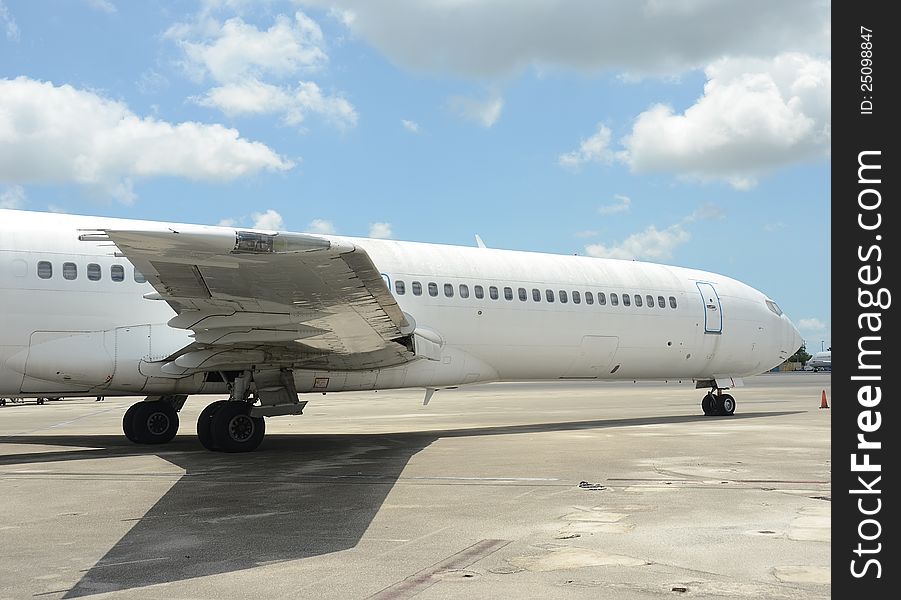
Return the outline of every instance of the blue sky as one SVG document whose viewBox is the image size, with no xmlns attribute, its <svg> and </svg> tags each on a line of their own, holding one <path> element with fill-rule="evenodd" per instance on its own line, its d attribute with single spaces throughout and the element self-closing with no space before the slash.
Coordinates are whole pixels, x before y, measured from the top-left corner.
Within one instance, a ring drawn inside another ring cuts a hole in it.
<svg viewBox="0 0 901 600">
<path fill-rule="evenodd" d="M 639 259 L 700 268 L 731 275 L 772 295 L 800 327 L 811 351 L 830 344 L 830 6 L 821 0 L 759 3 L 688 0 L 529 2 L 506 0 L 396 0 L 388 3 L 357 0 L 210 0 L 195 2 L 92 0 L 0 0 L 0 207 L 216 224 L 222 223 L 471 245 L 476 232 L 492 247 Z"/>
</svg>

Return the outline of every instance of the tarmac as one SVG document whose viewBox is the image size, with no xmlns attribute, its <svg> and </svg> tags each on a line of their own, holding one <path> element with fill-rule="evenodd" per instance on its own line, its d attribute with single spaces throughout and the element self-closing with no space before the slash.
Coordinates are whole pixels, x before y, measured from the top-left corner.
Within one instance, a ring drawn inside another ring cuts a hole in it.
<svg viewBox="0 0 901 600">
<path fill-rule="evenodd" d="M 267 438 L 254 454 L 227 454 L 204 451 L 195 437 L 196 416 L 213 397 L 192 396 L 181 412 L 181 430 L 174 442 L 161 446 L 134 446 L 121 433 L 121 419 L 134 398 L 78 399 L 0 406 L 0 598 L 236 599 L 241 598 L 427 599 L 450 598 L 762 598 L 799 600 L 830 597 L 830 410 L 819 409 L 823 390 L 832 403 L 830 373 L 773 373 L 747 379 L 745 387 L 731 391 L 738 404 L 733 417 L 703 417 L 699 405 L 702 393 L 689 382 L 647 383 L 570 382 L 493 384 L 438 391 L 425 407 L 419 390 L 310 395 L 304 416 L 267 419 Z"/>
</svg>

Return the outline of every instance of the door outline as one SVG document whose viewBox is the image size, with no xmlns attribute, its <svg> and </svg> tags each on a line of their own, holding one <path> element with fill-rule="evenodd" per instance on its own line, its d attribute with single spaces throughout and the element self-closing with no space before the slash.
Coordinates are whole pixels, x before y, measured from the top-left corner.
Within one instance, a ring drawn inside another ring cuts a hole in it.
<svg viewBox="0 0 901 600">
<path fill-rule="evenodd" d="M 722 307 L 720 299 L 714 285 L 708 282 L 695 282 L 702 300 L 702 304 L 704 308 L 705 330 L 705 334 L 722 334 L 723 324 Z M 715 304 L 710 303 L 715 300 Z M 712 299 L 708 297 L 712 295 Z"/>
</svg>

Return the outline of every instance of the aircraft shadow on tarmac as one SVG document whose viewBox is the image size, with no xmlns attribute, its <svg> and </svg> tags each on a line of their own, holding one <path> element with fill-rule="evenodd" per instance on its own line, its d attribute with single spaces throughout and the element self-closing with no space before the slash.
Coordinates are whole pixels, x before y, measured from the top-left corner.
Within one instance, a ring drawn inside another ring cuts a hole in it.
<svg viewBox="0 0 901 600">
<path fill-rule="evenodd" d="M 196 439 L 184 436 L 164 446 L 135 446 L 120 436 L 9 436 L 0 443 L 73 446 L 73 450 L 0 455 L 0 466 L 154 454 L 184 469 L 186 474 L 105 554 L 64 597 L 71 598 L 247 569 L 270 562 L 294 560 L 353 548 L 359 542 L 411 457 L 439 438 L 445 438 L 610 428 L 652 424 L 673 424 L 712 419 L 698 416 L 662 416 L 650 417 L 379 434 L 307 435 L 268 435 L 259 451 L 247 454 L 221 454 L 202 450 Z M 728 419 L 760 418 L 793 414 L 797 411 L 741 413 Z"/>
</svg>

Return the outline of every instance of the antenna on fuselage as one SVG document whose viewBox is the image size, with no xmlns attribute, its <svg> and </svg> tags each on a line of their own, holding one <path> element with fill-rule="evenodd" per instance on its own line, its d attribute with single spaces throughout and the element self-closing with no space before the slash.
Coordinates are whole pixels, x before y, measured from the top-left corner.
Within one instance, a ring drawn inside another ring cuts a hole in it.
<svg viewBox="0 0 901 600">
<path fill-rule="evenodd" d="M 487 248 L 487 247 L 481 238 L 478 234 L 475 234 L 475 239 L 478 247 L 481 248 Z"/>
</svg>

